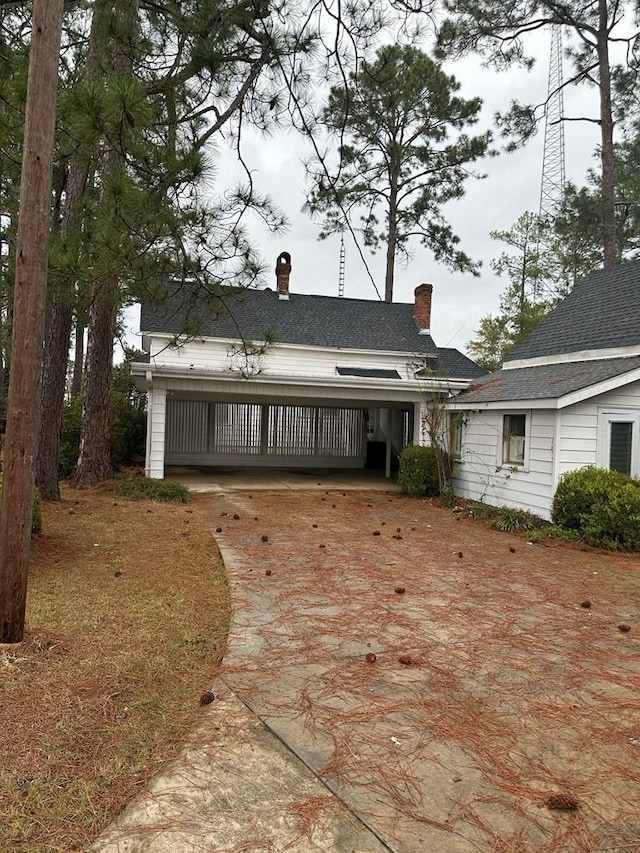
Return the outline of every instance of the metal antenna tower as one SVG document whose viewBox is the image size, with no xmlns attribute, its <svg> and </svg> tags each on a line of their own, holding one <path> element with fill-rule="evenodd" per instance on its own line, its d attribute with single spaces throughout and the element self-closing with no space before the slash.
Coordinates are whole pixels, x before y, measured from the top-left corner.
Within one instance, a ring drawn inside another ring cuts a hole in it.
<svg viewBox="0 0 640 853">
<path fill-rule="evenodd" d="M 545 108 L 545 121 L 544 144 L 539 215 L 542 220 L 552 222 L 556 217 L 564 195 L 565 179 L 565 145 L 563 117 L 564 113 L 563 80 L 562 27 L 554 24 L 551 28 L 551 43 L 547 98 Z"/>
<path fill-rule="evenodd" d="M 345 273 L 345 256 L 344 233 L 342 232 L 341 237 L 339 265 L 338 297 L 344 297 Z"/>
</svg>

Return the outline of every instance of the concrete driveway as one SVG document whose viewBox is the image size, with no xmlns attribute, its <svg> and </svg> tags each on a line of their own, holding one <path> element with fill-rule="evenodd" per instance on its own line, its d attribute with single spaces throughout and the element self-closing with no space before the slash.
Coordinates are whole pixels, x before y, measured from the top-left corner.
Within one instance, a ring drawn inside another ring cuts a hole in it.
<svg viewBox="0 0 640 853">
<path fill-rule="evenodd" d="M 296 491 L 355 490 L 381 489 L 395 491 L 400 490 L 395 477 L 386 479 L 380 471 L 368 469 L 319 469 L 242 467 L 168 466 L 165 472 L 165 478 L 186 485 L 190 491 L 198 493 L 219 492 L 282 490 Z"/>
<path fill-rule="evenodd" d="M 530 544 L 425 502 L 388 491 L 221 492 L 203 497 L 229 572 L 235 616 L 216 700 L 186 757 L 93 849 L 102 851 L 175 850 L 370 853 L 477 853 L 484 850 L 499 853 L 627 853 L 640 850 L 640 568 L 637 557 L 614 555 L 563 545 Z"/>
</svg>

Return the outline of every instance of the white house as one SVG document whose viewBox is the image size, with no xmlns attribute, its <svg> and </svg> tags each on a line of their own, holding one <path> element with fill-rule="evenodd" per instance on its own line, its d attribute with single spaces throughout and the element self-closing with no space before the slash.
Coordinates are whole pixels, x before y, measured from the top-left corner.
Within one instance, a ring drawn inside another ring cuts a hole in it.
<svg viewBox="0 0 640 853">
<path fill-rule="evenodd" d="M 303 467 L 360 467 L 377 464 L 389 475 L 392 459 L 404 446 L 420 439 L 421 415 L 427 395 L 458 393 L 484 372 L 458 350 L 436 348 L 430 334 L 432 286 L 424 283 L 415 289 L 415 304 L 407 304 L 290 293 L 291 256 L 282 252 L 276 263 L 277 290 L 225 288 L 217 299 L 206 301 L 184 285 L 156 304 L 142 304 L 141 329 L 148 361 L 133 364 L 137 386 L 149 393 L 145 474 L 149 477 L 162 479 L 167 465 L 207 466 L 240 465 Z"/>
<path fill-rule="evenodd" d="M 592 273 L 518 346 L 500 371 L 484 377 L 455 398 L 450 407 L 454 413 L 456 466 L 453 490 L 460 496 L 492 504 L 523 508 L 549 519 L 559 477 L 570 470 L 594 465 L 640 476 L 640 261 Z"/>
</svg>

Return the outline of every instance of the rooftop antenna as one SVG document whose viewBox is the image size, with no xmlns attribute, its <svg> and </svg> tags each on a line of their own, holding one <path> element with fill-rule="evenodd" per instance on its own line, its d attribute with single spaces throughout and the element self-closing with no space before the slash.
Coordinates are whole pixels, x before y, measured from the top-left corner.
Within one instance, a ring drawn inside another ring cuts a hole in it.
<svg viewBox="0 0 640 853">
<path fill-rule="evenodd" d="M 339 261 L 338 295 L 340 298 L 344 297 L 345 271 L 345 255 L 344 232 L 341 232 L 341 239 Z"/>
</svg>

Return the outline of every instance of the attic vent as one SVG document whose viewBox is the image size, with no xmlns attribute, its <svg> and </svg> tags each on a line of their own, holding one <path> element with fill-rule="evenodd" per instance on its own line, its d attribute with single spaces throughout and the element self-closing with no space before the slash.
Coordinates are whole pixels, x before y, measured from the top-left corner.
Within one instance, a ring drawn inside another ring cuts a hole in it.
<svg viewBox="0 0 640 853">
<path fill-rule="evenodd" d="M 372 378 L 401 379 L 400 375 L 396 370 L 386 369 L 375 369 L 351 367 L 337 366 L 336 369 L 339 376 L 350 376 Z"/>
</svg>

